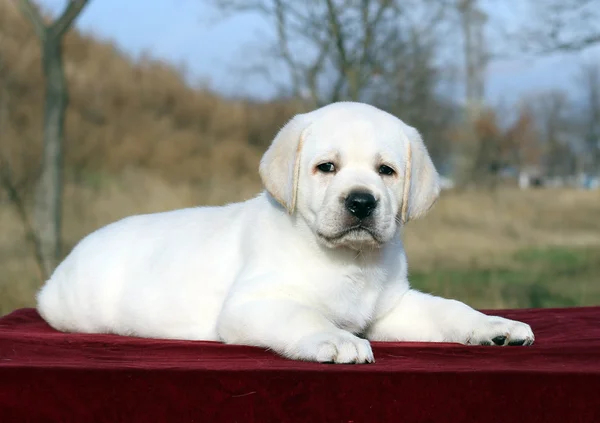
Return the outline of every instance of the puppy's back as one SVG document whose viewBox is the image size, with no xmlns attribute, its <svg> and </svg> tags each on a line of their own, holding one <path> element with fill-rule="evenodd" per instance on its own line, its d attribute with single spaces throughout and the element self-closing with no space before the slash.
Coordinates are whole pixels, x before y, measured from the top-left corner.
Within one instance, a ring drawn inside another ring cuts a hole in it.
<svg viewBox="0 0 600 423">
<path fill-rule="evenodd" d="M 241 203 L 223 207 L 192 208 L 161 213 L 132 216 L 110 224 L 86 236 L 79 243 L 58 267 L 37 295 L 37 308 L 41 316 L 55 329 L 67 332 L 102 333 L 163 337 L 160 331 L 163 327 L 166 334 L 178 333 L 173 317 L 196 312 L 186 310 L 182 304 L 191 304 L 190 297 L 198 297 L 194 305 L 202 305 L 203 296 L 214 305 L 211 315 L 218 312 L 214 292 L 225 292 L 232 273 L 236 269 L 235 250 L 224 244 L 236 238 L 236 217 Z M 206 315 L 209 305 L 204 308 L 206 318 L 214 318 Z M 190 325 L 195 316 L 190 316 Z M 224 257 L 228 252 L 232 256 Z"/>
</svg>

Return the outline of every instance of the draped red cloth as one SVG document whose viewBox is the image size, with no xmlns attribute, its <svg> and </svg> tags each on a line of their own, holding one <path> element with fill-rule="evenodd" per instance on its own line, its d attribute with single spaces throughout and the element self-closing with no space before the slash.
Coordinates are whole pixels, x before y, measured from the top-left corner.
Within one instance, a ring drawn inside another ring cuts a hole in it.
<svg viewBox="0 0 600 423">
<path fill-rule="evenodd" d="M 156 340 L 103 335 L 65 334 L 51 329 L 33 309 L 20 309 L 0 319 L 0 422 L 128 422 L 356 422 L 590 422 L 600 422 L 600 307 L 493 311 L 499 315 L 528 322 L 536 334 L 536 343 L 530 347 L 468 347 L 452 344 L 398 343 L 374 343 L 375 365 L 340 365 L 299 362 L 284 359 L 258 348 L 222 345 L 218 343 Z"/>
</svg>

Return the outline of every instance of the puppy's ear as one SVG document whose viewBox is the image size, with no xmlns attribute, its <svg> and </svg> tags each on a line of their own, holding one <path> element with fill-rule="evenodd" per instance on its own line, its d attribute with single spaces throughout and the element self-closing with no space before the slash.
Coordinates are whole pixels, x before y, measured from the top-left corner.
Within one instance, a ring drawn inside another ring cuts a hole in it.
<svg viewBox="0 0 600 423">
<path fill-rule="evenodd" d="M 427 149 L 418 131 L 414 128 L 406 126 L 405 129 L 410 148 L 406 150 L 410 153 L 410 169 L 409 176 L 410 180 L 407 189 L 409 189 L 408 195 L 404 196 L 407 204 L 403 205 L 406 210 L 405 222 L 416 219 L 426 214 L 434 204 L 438 198 L 440 193 L 440 186 L 439 175 L 430 157 Z"/>
<path fill-rule="evenodd" d="M 271 145 L 262 157 L 259 168 L 259 173 L 266 190 L 284 207 L 285 207 L 291 215 L 295 209 L 298 181 L 300 166 L 300 158 L 304 133 L 309 124 L 308 114 L 299 114 L 290 120 L 278 133 L 275 137 Z"/>
</svg>

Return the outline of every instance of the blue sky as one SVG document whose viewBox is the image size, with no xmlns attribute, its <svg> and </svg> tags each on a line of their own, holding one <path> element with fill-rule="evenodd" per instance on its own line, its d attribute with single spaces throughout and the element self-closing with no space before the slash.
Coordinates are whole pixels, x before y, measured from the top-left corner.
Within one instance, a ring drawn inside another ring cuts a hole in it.
<svg viewBox="0 0 600 423">
<path fill-rule="evenodd" d="M 270 91 L 266 82 L 249 84 L 235 69 L 247 59 L 248 55 L 257 51 L 252 47 L 268 29 L 267 23 L 259 17 L 250 15 L 239 16 L 223 20 L 201 0 L 92 0 L 77 22 L 77 27 L 102 39 L 114 41 L 121 49 L 135 57 L 146 51 L 153 56 L 185 67 L 193 81 L 205 83 L 226 94 L 245 94 L 259 95 Z M 523 94 L 555 87 L 572 90 L 574 77 L 577 70 L 578 55 L 548 57 L 543 59 L 518 59 L 493 62 L 488 70 L 487 92 L 490 102 L 512 102 Z M 38 2 L 51 11 L 62 10 L 65 0 L 41 0 Z M 492 5 L 489 11 L 502 15 L 508 11 Z M 597 50 L 586 53 L 587 57 L 600 58 Z M 500 38 L 491 42 L 501 43 Z"/>
</svg>

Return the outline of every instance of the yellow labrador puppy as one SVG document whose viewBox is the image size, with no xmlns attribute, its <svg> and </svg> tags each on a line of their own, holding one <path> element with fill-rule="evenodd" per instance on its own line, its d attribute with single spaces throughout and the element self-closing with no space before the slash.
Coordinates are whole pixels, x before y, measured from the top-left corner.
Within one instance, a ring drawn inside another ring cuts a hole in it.
<svg viewBox="0 0 600 423">
<path fill-rule="evenodd" d="M 483 314 L 458 301 L 439 298 L 410 289 L 407 277 L 407 262 L 400 234 L 403 223 L 426 214 L 439 196 L 438 175 L 417 130 L 382 110 L 362 103 L 340 102 L 297 116 L 281 129 L 262 159 L 259 170 L 266 191 L 249 201 L 220 207 L 193 208 L 126 218 L 86 236 L 59 266 L 38 295 L 38 310 L 51 326 L 61 331 L 117 334 L 156 338 L 218 341 L 266 347 L 292 359 L 341 363 L 367 363 L 375 361 L 369 341 L 405 341 L 450 342 L 479 345 L 531 345 L 535 338 L 528 324 Z"/>
</svg>

